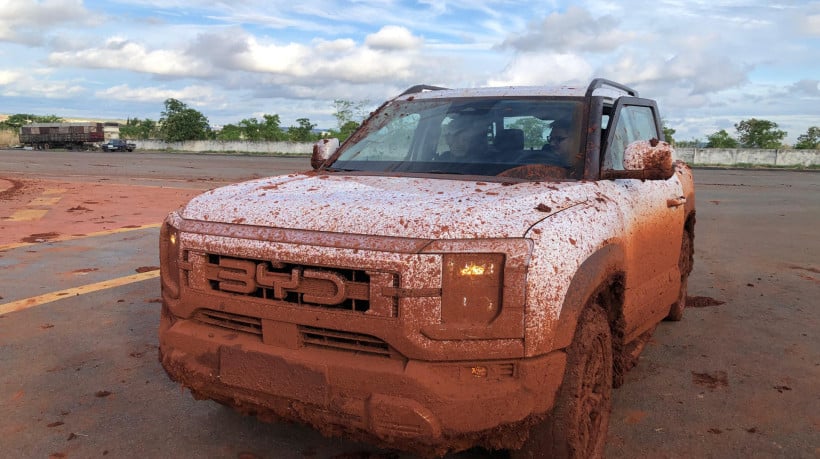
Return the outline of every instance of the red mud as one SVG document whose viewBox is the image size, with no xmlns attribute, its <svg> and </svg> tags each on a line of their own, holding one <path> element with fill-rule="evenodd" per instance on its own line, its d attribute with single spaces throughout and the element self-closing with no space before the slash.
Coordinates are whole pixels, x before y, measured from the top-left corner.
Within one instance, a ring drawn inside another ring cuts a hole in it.
<svg viewBox="0 0 820 459">
<path fill-rule="evenodd" d="M 0 245 L 20 243 L 36 243 L 66 237 L 59 234 L 64 228 L 71 227 L 73 235 L 87 234 L 124 228 L 138 228 L 145 225 L 160 224 L 167 214 L 201 193 L 202 190 L 100 183 L 66 182 L 59 181 L 22 179 L 1 177 L 14 185 L 0 194 Z M 42 217 L 20 220 L 11 218 L 19 211 L 43 210 L 47 211 Z M 47 204 L 40 202 L 46 190 L 50 191 L 46 196 L 55 202 Z"/>
<path fill-rule="evenodd" d="M 709 373 L 700 373 L 692 371 L 692 382 L 696 385 L 709 388 L 710 389 L 715 389 L 724 387 L 728 387 L 728 374 L 724 371 L 717 371 L 711 374 Z"/>
<path fill-rule="evenodd" d="M 139 267 L 134 270 L 138 273 L 142 273 L 159 270 L 161 268 L 158 266 L 142 266 L 144 267 Z"/>
<path fill-rule="evenodd" d="M 724 301 L 717 300 L 710 297 L 700 296 L 687 296 L 686 303 L 686 307 L 698 308 L 716 306 L 725 304 Z"/>
<path fill-rule="evenodd" d="M 50 232 L 46 233 L 36 233 L 20 239 L 20 242 L 27 243 L 32 243 L 45 242 L 51 239 L 54 239 L 60 236 L 60 233 L 54 232 Z"/>
</svg>

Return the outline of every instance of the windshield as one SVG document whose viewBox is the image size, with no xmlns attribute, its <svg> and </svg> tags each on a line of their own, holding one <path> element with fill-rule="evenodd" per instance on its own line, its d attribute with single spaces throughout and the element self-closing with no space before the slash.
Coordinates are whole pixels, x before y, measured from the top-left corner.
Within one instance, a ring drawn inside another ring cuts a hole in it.
<svg viewBox="0 0 820 459">
<path fill-rule="evenodd" d="M 404 100 L 389 103 L 367 121 L 363 129 L 343 145 L 331 169 L 358 171 L 436 173 L 509 176 L 523 178 L 580 178 L 583 174 L 584 158 L 580 146 L 579 129 L 581 102 L 575 100 L 488 98 L 471 99 Z M 533 170 L 549 170 L 549 177 L 543 177 L 544 172 L 533 176 Z"/>
</svg>

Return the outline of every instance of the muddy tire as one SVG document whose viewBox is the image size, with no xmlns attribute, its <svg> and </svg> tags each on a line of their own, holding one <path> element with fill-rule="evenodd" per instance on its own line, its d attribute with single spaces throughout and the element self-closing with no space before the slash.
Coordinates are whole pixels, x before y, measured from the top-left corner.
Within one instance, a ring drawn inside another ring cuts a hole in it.
<svg viewBox="0 0 820 459">
<path fill-rule="evenodd" d="M 579 320 L 572 344 L 567 349 L 567 364 L 562 385 L 558 392 L 552 413 L 543 421 L 532 428 L 528 439 L 521 449 L 509 452 L 510 459 L 559 458 L 598 458 L 603 456 L 611 410 L 612 376 L 613 362 L 610 331 L 605 311 L 593 303 L 583 311 Z"/>
<path fill-rule="evenodd" d="M 688 280 L 689 275 L 692 269 L 693 261 L 693 240 L 692 235 L 688 230 L 684 230 L 682 240 L 682 244 L 679 259 L 679 267 L 681 274 L 681 282 L 677 300 L 671 305 L 666 320 L 674 321 L 678 321 L 682 320 L 686 304 Z"/>
</svg>

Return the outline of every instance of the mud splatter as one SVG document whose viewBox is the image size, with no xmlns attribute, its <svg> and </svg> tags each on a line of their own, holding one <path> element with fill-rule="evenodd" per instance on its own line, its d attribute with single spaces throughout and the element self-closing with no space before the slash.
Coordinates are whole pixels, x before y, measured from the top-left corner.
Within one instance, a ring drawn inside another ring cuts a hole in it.
<svg viewBox="0 0 820 459">
<path fill-rule="evenodd" d="M 647 412 L 643 411 L 630 411 L 627 415 L 625 422 L 627 424 L 637 424 L 641 422 L 648 414 Z"/>
<path fill-rule="evenodd" d="M 21 181 L 5 178 L 4 180 L 11 182 L 12 186 L 0 193 L 0 200 L 10 200 L 22 191 L 24 185 Z"/>
<path fill-rule="evenodd" d="M 689 307 L 698 308 L 716 306 L 725 304 L 725 301 L 717 300 L 710 297 L 700 296 L 687 296 L 686 302 L 686 306 Z"/>
<path fill-rule="evenodd" d="M 136 273 L 142 273 L 159 270 L 161 268 L 157 266 L 143 266 L 135 269 Z"/>
<path fill-rule="evenodd" d="M 60 236 L 60 233 L 54 232 L 50 232 L 46 233 L 35 233 L 21 239 L 20 241 L 24 243 L 37 243 L 46 242 L 50 240 L 54 239 Z"/>
<path fill-rule="evenodd" d="M 728 387 L 728 374 L 724 371 L 717 371 L 713 373 L 700 373 L 692 371 L 692 382 L 697 385 L 711 389 L 715 389 L 723 387 Z"/>
</svg>

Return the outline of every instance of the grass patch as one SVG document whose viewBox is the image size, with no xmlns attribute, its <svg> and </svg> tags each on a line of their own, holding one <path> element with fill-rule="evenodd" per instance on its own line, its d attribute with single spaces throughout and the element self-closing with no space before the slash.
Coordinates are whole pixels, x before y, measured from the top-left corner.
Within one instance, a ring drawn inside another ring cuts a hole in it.
<svg viewBox="0 0 820 459">
<path fill-rule="evenodd" d="M 18 133 L 14 130 L 6 129 L 2 129 L 0 132 L 0 147 L 6 147 L 15 145 L 19 144 L 19 138 Z"/>
</svg>

